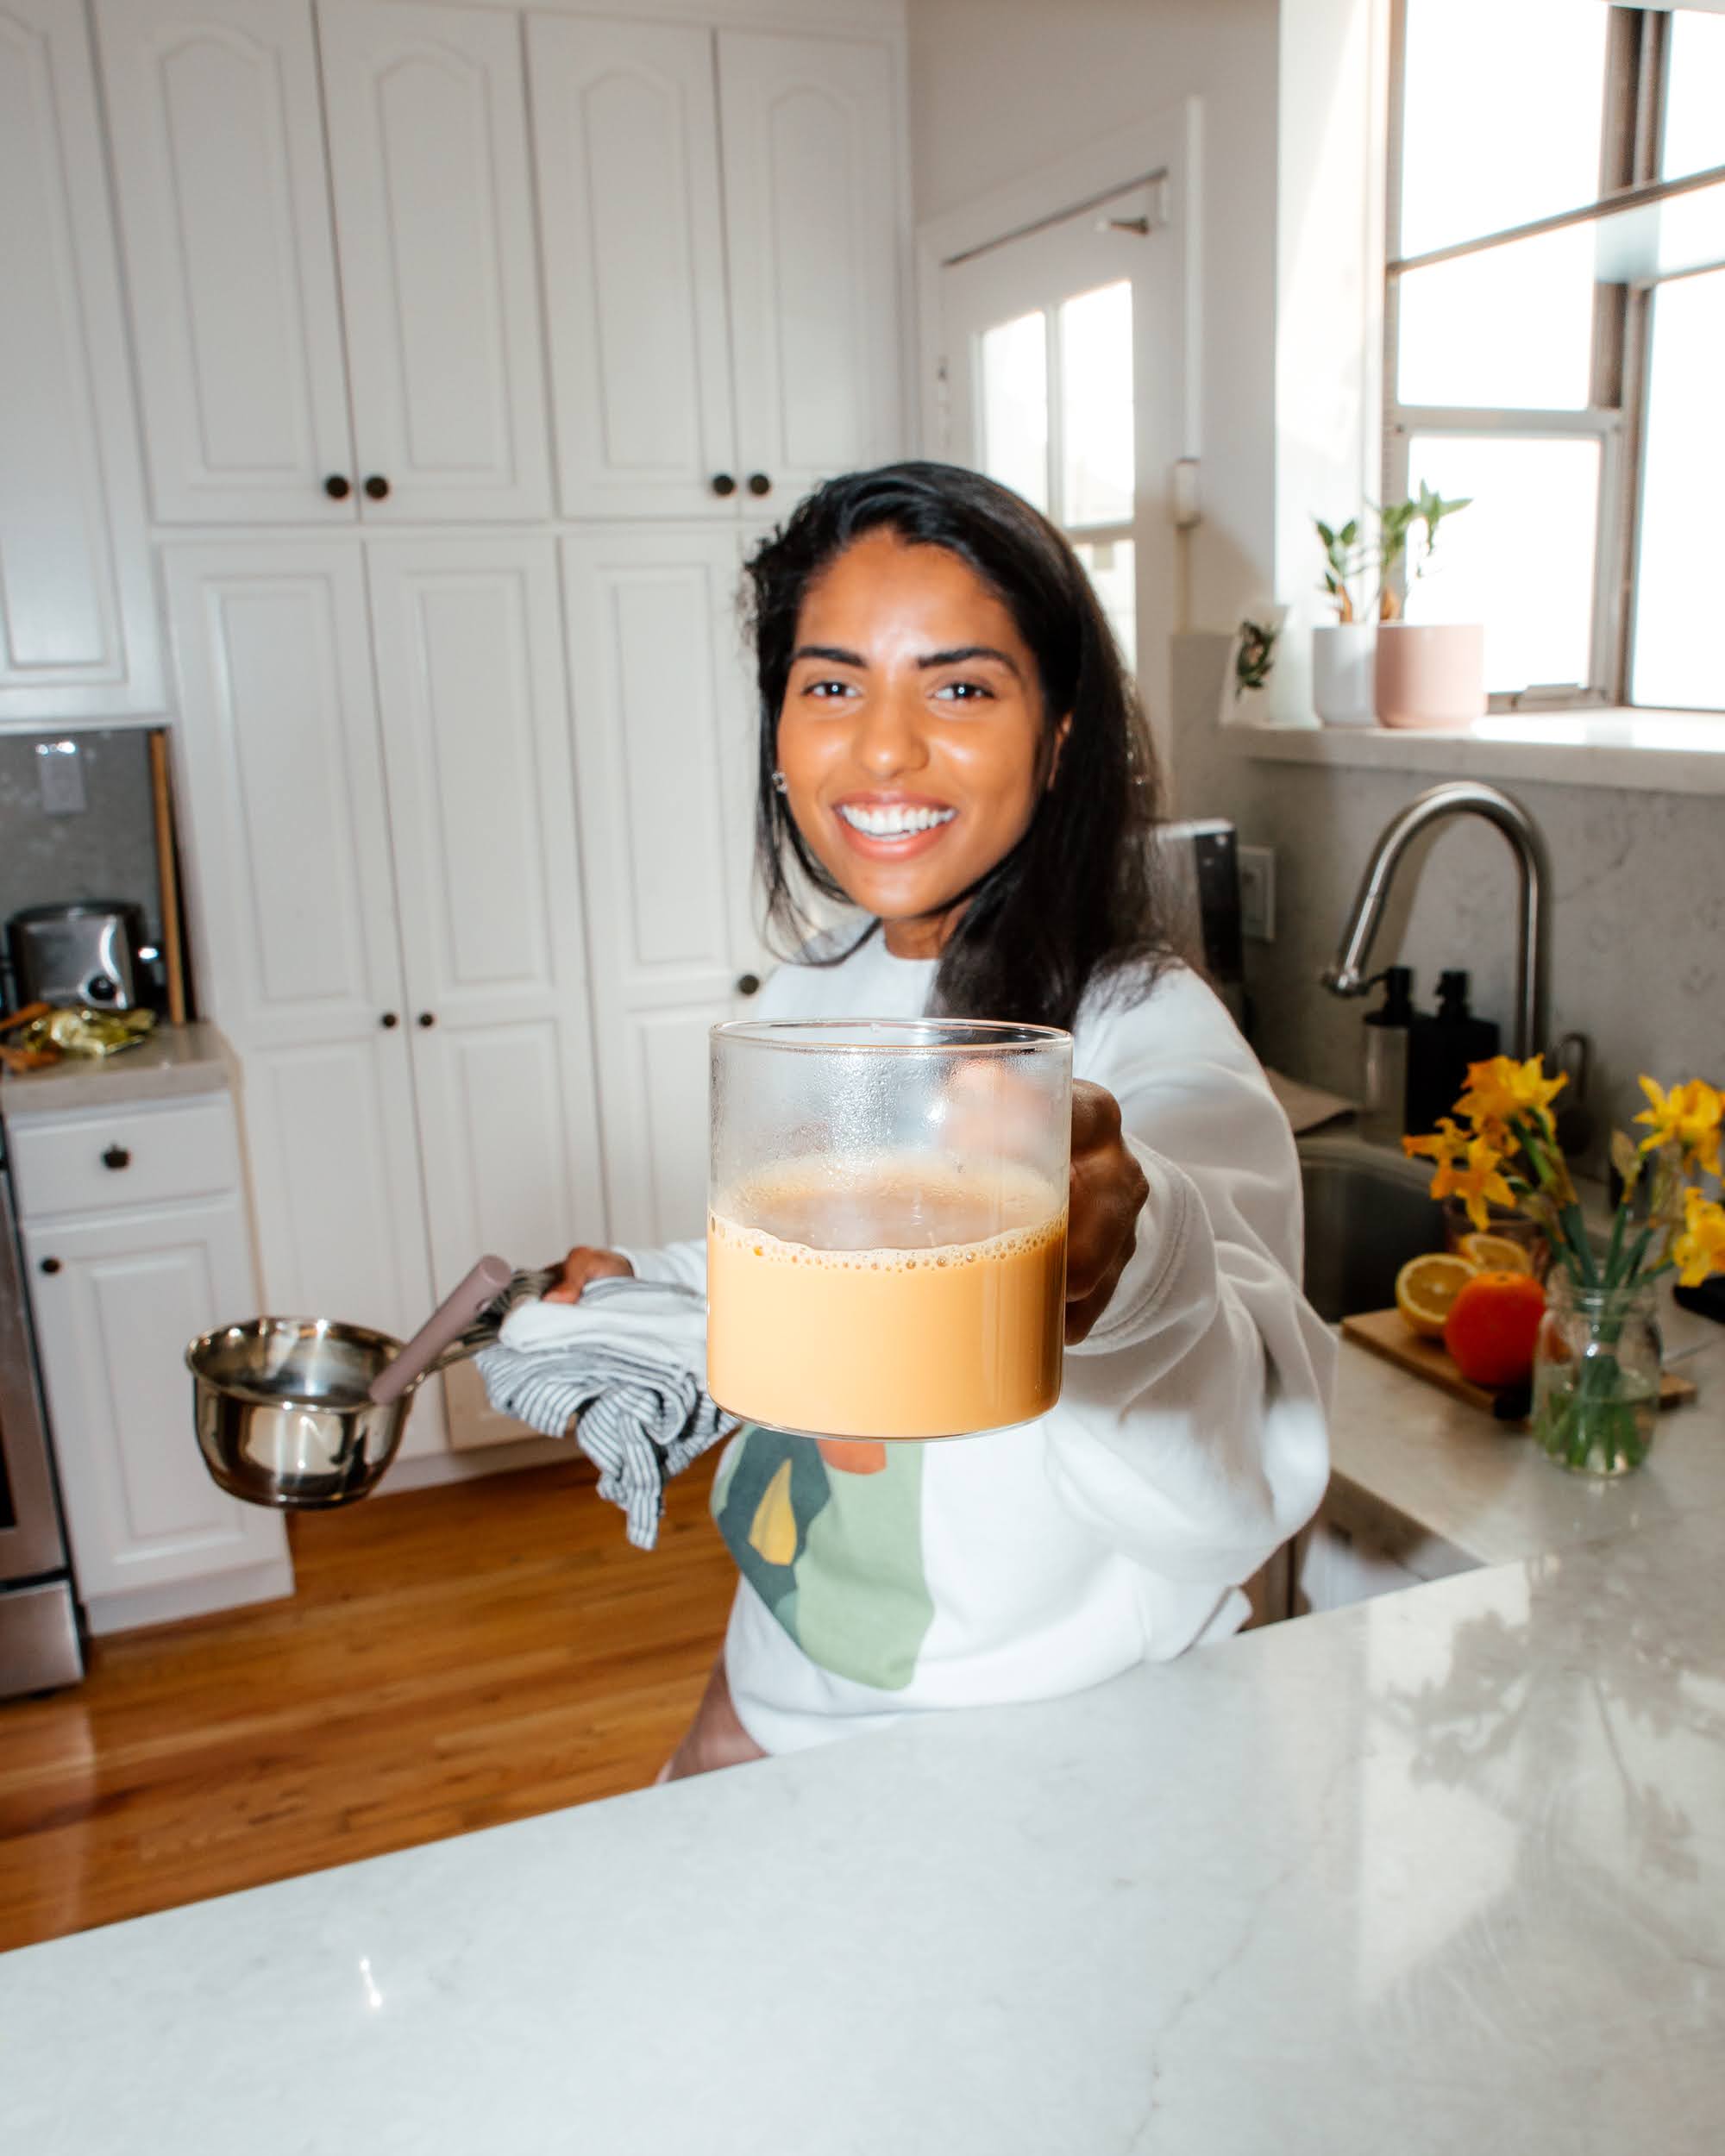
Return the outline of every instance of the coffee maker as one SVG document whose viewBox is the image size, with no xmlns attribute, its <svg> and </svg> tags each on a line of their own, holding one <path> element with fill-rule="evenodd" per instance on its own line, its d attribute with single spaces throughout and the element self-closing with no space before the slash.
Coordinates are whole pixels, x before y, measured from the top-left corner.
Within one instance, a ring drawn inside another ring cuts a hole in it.
<svg viewBox="0 0 1725 2156">
<path fill-rule="evenodd" d="M 159 955 L 149 941 L 141 906 L 130 900 L 97 899 L 29 907 L 10 918 L 7 931 L 16 1001 L 19 1008 L 39 1000 L 60 1007 L 75 1006 L 118 1012 L 142 1007 L 160 1008 L 160 988 L 151 964 Z"/>
</svg>

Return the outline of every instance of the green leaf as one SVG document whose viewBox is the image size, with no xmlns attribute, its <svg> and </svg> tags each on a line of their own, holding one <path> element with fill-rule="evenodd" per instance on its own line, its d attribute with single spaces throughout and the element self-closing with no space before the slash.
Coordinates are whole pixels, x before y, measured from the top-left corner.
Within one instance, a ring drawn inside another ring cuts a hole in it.
<svg viewBox="0 0 1725 2156">
<path fill-rule="evenodd" d="M 1320 536 L 1327 548 L 1333 547 L 1335 541 L 1335 534 L 1330 526 L 1320 519 L 1314 519 L 1315 527 Z"/>
</svg>

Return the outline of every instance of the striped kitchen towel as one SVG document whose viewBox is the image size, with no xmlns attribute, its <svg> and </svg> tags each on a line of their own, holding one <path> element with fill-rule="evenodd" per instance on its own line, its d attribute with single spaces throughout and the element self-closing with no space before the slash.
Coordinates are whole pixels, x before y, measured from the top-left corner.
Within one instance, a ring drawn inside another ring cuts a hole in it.
<svg viewBox="0 0 1725 2156">
<path fill-rule="evenodd" d="M 496 1344 L 474 1358 L 492 1406 L 549 1436 L 571 1435 L 600 1470 L 599 1494 L 624 1510 L 628 1540 L 643 1550 L 655 1546 L 666 1482 L 735 1427 L 705 1391 L 706 1301 L 697 1291 L 678 1286 L 622 1278 L 593 1282 L 575 1305 L 525 1301 L 509 1313 Z"/>
</svg>

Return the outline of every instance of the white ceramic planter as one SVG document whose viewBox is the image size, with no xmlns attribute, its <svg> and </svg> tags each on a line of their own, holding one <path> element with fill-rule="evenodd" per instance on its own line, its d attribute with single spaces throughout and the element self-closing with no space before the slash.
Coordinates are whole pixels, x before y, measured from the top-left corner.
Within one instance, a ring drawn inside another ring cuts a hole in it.
<svg viewBox="0 0 1725 2156">
<path fill-rule="evenodd" d="M 1377 623 L 1368 621 L 1318 626 L 1312 630 L 1312 674 L 1314 709 L 1324 724 L 1340 727 L 1372 727 L 1377 722 L 1374 688 L 1374 664 Z"/>
<path fill-rule="evenodd" d="M 1388 727 L 1414 729 L 1452 729 L 1466 727 L 1485 713 L 1484 631 L 1482 624 L 1412 624 L 1398 622 L 1378 624 L 1376 659 L 1376 711 L 1380 723 Z"/>
</svg>

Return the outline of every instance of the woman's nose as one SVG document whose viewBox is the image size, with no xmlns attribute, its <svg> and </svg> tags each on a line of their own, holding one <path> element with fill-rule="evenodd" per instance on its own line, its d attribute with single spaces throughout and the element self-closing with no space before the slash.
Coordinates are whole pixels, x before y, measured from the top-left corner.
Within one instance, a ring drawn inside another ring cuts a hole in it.
<svg viewBox="0 0 1725 2156">
<path fill-rule="evenodd" d="M 922 768 L 927 761 L 927 750 L 920 724 L 920 700 L 889 694 L 869 699 L 863 711 L 856 751 L 859 761 L 876 777 L 886 779 Z"/>
</svg>

